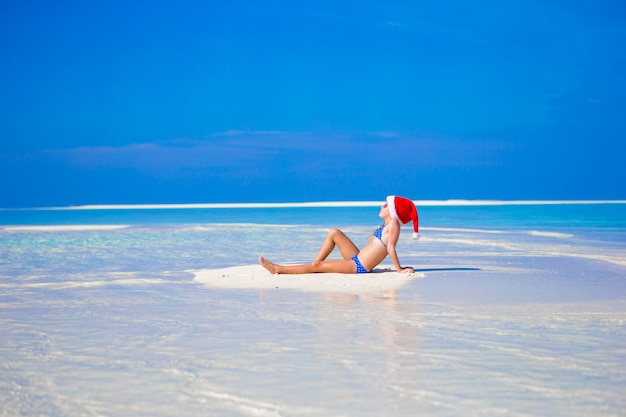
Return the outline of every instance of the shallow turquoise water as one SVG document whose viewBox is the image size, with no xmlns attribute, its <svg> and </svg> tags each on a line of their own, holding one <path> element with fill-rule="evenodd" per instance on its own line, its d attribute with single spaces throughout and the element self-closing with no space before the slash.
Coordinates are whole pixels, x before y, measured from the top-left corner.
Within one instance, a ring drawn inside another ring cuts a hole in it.
<svg viewBox="0 0 626 417">
<path fill-rule="evenodd" d="M 0 415 L 164 415 L 322 416 L 415 415 L 454 416 L 621 415 L 626 407 L 626 304 L 626 252 L 622 207 L 539 207 L 421 208 L 422 239 L 414 243 L 405 232 L 398 248 L 401 259 L 427 275 L 392 294 L 303 293 L 283 290 L 213 290 L 194 283 L 188 270 L 254 263 L 259 254 L 289 262 L 309 261 L 330 226 L 342 226 L 357 244 L 364 244 L 376 223 L 377 208 L 237 210 L 200 210 L 0 211 L 0 339 Z M 120 229 L 10 228 L 16 225 L 92 225 L 97 224 L 128 225 Z"/>
</svg>

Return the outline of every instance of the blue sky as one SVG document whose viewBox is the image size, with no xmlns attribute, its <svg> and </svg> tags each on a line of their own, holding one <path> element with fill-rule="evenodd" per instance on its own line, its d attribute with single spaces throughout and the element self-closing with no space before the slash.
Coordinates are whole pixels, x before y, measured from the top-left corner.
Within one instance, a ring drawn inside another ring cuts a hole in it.
<svg viewBox="0 0 626 417">
<path fill-rule="evenodd" d="M 0 207 L 18 207 L 87 204 L 307 201 L 332 200 L 381 200 L 389 193 L 419 199 L 626 199 L 626 53 L 626 4 L 622 1 L 395 1 L 121 1 L 3 1 L 0 5 L 0 138 Z"/>
</svg>

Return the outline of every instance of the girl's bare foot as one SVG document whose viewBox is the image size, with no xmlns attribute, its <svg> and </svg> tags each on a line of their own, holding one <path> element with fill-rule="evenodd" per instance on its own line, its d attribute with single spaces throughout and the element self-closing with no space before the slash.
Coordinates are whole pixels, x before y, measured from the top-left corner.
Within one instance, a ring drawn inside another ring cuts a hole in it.
<svg viewBox="0 0 626 417">
<path fill-rule="evenodd" d="M 271 262 L 260 256 L 259 259 L 259 263 L 267 270 L 272 274 L 276 274 L 279 273 L 278 270 L 278 266 L 275 264 Z"/>
</svg>

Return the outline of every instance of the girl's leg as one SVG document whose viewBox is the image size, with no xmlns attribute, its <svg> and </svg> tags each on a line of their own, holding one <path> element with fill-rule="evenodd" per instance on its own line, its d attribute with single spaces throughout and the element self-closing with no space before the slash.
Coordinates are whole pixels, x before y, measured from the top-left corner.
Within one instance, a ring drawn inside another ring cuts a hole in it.
<svg viewBox="0 0 626 417">
<path fill-rule="evenodd" d="M 289 265 L 287 266 L 275 264 L 259 256 L 259 263 L 272 274 L 295 274 L 318 273 L 324 272 L 327 273 L 341 273 L 352 274 L 356 273 L 356 264 L 351 260 L 312 261 L 312 263 L 303 265 Z"/>
<path fill-rule="evenodd" d="M 334 227 L 328 234 L 317 256 L 313 262 L 324 261 L 332 252 L 337 245 L 344 260 L 349 260 L 354 256 L 359 253 L 359 248 L 340 230 Z"/>
</svg>

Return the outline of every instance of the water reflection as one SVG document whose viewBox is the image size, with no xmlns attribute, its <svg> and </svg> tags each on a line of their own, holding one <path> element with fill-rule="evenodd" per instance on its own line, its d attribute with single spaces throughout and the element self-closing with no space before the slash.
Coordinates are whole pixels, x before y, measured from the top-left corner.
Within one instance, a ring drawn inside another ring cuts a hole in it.
<svg viewBox="0 0 626 417">
<path fill-rule="evenodd" d="M 406 411 L 420 409 L 415 399 L 420 389 L 419 343 L 420 325 L 419 301 L 412 299 L 404 299 L 394 290 L 382 293 L 366 294 L 325 293 L 312 295 L 284 291 L 261 291 L 260 296 L 260 309 L 265 316 L 271 316 L 278 325 L 268 325 L 264 333 L 281 340 L 281 349 L 290 353 L 287 357 L 291 359 L 290 372 L 305 379 L 291 381 L 296 385 L 307 385 L 336 406 L 339 402 L 352 411 L 363 408 L 365 404 L 385 405 L 399 411 Z"/>
</svg>

